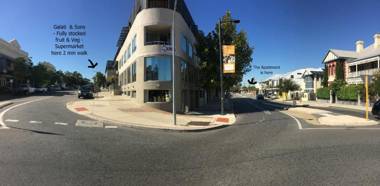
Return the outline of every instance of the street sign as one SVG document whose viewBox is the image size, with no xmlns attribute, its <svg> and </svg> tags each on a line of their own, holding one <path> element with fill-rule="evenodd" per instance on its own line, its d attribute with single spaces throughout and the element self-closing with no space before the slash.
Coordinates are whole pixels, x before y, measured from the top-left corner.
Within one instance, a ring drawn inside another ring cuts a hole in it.
<svg viewBox="0 0 380 186">
<path fill-rule="evenodd" d="M 235 45 L 223 45 L 223 73 L 227 74 L 228 73 L 235 73 Z"/>
</svg>

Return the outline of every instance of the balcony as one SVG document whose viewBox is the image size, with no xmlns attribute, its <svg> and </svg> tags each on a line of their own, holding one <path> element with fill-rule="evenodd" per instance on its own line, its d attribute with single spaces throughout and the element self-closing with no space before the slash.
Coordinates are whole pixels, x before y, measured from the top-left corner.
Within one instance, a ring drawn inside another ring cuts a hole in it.
<svg viewBox="0 0 380 186">
<path fill-rule="evenodd" d="M 145 27 L 145 45 L 171 45 L 171 27 L 169 26 L 149 26 Z"/>
<path fill-rule="evenodd" d="M 356 72 L 352 72 L 348 73 L 348 76 L 346 77 L 350 78 L 359 77 L 365 75 L 370 75 L 370 76 L 375 74 L 380 71 L 378 70 L 380 69 L 375 68 L 377 69 L 372 69 L 364 70 Z"/>
</svg>

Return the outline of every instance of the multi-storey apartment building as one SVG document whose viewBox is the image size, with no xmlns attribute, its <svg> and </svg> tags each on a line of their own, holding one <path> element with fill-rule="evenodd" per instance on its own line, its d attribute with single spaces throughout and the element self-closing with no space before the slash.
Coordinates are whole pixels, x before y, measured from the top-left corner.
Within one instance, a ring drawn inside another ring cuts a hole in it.
<svg viewBox="0 0 380 186">
<path fill-rule="evenodd" d="M 22 50 L 19 44 L 15 39 L 8 42 L 2 39 L 0 39 L 0 88 L 11 88 L 12 84 L 14 80 L 12 73 L 14 69 L 13 61 L 18 58 L 25 58 L 25 60 L 28 60 L 28 53 Z"/>
<path fill-rule="evenodd" d="M 363 77 L 366 75 L 371 76 L 378 72 L 380 67 L 380 34 L 375 34 L 373 38 L 374 38 L 374 43 L 366 48 L 364 46 L 364 41 L 360 40 L 356 42 L 356 51 L 352 51 L 331 49 L 329 51 L 326 55 L 323 61 L 327 67 L 328 73 L 328 81 L 330 85 L 335 79 L 336 77 L 337 66 L 341 62 L 344 78 L 348 84 L 363 84 Z"/>
<path fill-rule="evenodd" d="M 124 95 L 128 96 L 137 102 L 143 104 L 168 111 L 172 109 L 172 38 L 172 27 L 174 0 L 135 0 L 135 6 L 129 21 L 129 25 L 123 28 L 118 43 L 118 50 L 114 60 L 117 64 L 118 82 Z M 202 98 L 202 94 L 198 85 L 199 61 L 194 47 L 197 43 L 196 36 L 198 30 L 189 12 L 184 0 L 178 0 L 177 9 L 175 16 L 175 60 L 176 88 L 175 92 L 176 96 L 176 105 L 177 111 L 182 112 L 187 111 L 198 106 Z"/>
</svg>

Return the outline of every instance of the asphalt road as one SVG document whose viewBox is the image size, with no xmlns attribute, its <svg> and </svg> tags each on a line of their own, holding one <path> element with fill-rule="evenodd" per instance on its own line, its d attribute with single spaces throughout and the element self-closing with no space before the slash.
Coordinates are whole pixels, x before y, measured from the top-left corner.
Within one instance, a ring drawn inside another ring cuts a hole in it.
<svg viewBox="0 0 380 186">
<path fill-rule="evenodd" d="M 280 112 L 281 108 L 272 106 L 249 98 L 233 98 L 237 121 L 236 125 L 221 129 L 196 133 L 181 133 L 147 129 L 117 128 L 118 129 L 88 128 L 74 126 L 77 120 L 88 120 L 65 109 L 65 102 L 75 99 L 75 95 L 63 94 L 55 96 L 33 97 L 21 99 L 15 105 L 43 98 L 6 111 L 10 106 L 1 110 L 5 123 L 10 129 L 0 129 L 0 185 L 380 185 L 380 130 L 299 130 L 294 119 Z"/>
</svg>

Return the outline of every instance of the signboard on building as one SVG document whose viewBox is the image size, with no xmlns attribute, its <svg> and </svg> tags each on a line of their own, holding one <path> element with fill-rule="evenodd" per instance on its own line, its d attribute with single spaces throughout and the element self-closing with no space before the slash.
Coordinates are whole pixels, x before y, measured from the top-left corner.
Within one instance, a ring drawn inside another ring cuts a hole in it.
<svg viewBox="0 0 380 186">
<path fill-rule="evenodd" d="M 235 45 L 223 45 L 223 73 L 235 73 Z"/>
</svg>

